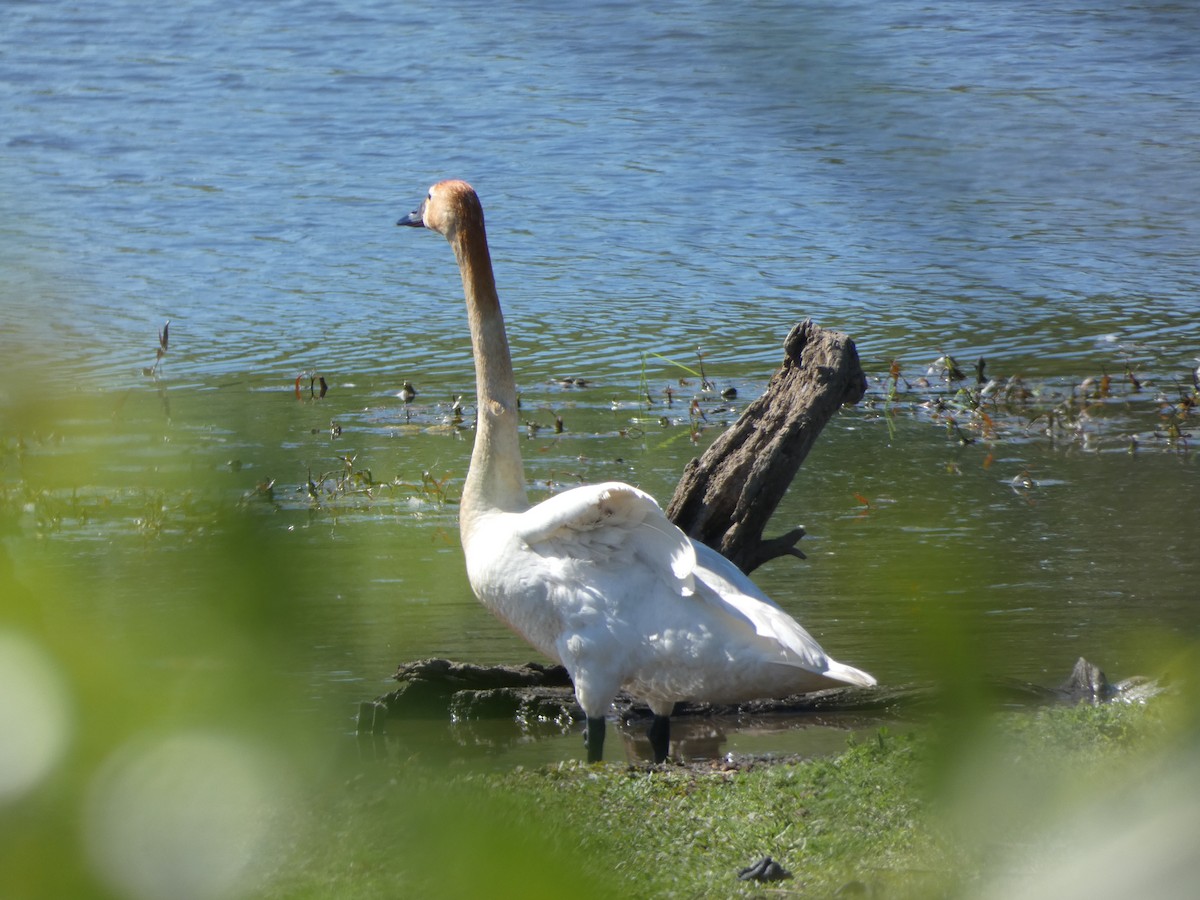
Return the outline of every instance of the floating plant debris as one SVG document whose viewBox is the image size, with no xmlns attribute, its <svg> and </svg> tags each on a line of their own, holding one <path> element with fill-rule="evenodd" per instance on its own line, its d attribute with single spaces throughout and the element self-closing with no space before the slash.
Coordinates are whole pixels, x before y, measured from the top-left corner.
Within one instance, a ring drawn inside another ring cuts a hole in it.
<svg viewBox="0 0 1200 900">
<path fill-rule="evenodd" d="M 957 443 L 1024 443 L 1039 439 L 1089 450 L 1134 450 L 1155 446 L 1180 452 L 1190 451 L 1198 423 L 1194 413 L 1200 394 L 1200 377 L 1195 370 L 1156 377 L 1136 374 L 1128 364 L 1116 377 L 1105 371 L 1079 379 L 1028 379 L 1020 375 L 986 377 L 986 360 L 976 362 L 974 383 L 970 383 L 953 357 L 945 353 L 914 378 L 905 377 L 898 362 L 893 360 L 886 375 L 874 379 L 864 403 L 868 409 L 890 416 L 908 414 L 944 427 L 949 438 Z"/>
</svg>

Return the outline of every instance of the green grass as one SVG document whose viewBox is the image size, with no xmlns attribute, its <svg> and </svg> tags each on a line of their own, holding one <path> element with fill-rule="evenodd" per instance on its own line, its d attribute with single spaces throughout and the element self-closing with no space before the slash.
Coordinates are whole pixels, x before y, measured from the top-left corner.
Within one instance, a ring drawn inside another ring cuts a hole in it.
<svg viewBox="0 0 1200 900">
<path fill-rule="evenodd" d="M 937 854 L 936 841 L 918 826 L 922 809 L 920 747 L 911 737 L 889 738 L 853 746 L 836 758 L 756 767 L 746 771 L 682 768 L 648 771 L 606 767 L 596 772 L 572 766 L 560 772 L 519 773 L 504 779 L 504 787 L 537 795 L 537 819 L 577 833 L 596 869 L 629 896 L 738 896 L 759 894 L 762 886 L 738 882 L 736 872 L 768 854 L 792 871 L 794 878 L 781 887 L 827 892 L 854 881 L 873 881 L 890 860 L 908 860 Z"/>
<path fill-rule="evenodd" d="M 973 893 L 995 880 L 1027 874 L 1029 853 L 1055 844 L 1063 827 L 1116 782 L 1128 789 L 1154 779 L 1157 755 L 1169 730 L 1161 714 L 1136 705 L 1044 709 L 987 718 L 972 735 L 945 742 L 945 724 L 893 736 L 885 730 L 831 758 L 771 763 L 673 765 L 651 768 L 569 762 L 533 770 L 453 775 L 393 760 L 365 763 L 353 777 L 336 783 L 309 807 L 308 836 L 293 847 L 271 882 L 267 897 L 661 897 L 840 896 L 935 897 Z M 791 871 L 793 878 L 769 884 L 740 882 L 736 873 L 766 854 Z"/>
</svg>

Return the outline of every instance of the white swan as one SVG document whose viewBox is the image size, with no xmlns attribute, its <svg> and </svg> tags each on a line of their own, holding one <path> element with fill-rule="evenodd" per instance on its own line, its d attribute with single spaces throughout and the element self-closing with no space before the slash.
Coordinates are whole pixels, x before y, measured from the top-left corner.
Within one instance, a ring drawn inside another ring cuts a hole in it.
<svg viewBox="0 0 1200 900">
<path fill-rule="evenodd" d="M 433 185 L 421 206 L 396 224 L 427 227 L 444 235 L 454 249 L 463 283 L 473 347 L 478 395 L 478 420 L 473 451 L 461 499 L 460 526 L 470 584 L 481 602 L 529 643 L 567 668 L 587 719 L 586 743 L 589 762 L 602 759 L 605 715 L 621 687 L 646 700 L 655 716 L 649 733 L 656 761 L 665 760 L 669 749 L 669 716 L 677 700 L 732 702 L 846 685 L 870 686 L 876 682 L 869 674 L 830 659 L 804 628 L 766 597 L 738 568 L 715 551 L 692 540 L 668 520 L 653 498 L 633 486 L 614 482 L 570 489 L 531 507 L 527 501 L 519 443 L 517 393 L 478 195 L 466 182 L 450 180 Z"/>
</svg>

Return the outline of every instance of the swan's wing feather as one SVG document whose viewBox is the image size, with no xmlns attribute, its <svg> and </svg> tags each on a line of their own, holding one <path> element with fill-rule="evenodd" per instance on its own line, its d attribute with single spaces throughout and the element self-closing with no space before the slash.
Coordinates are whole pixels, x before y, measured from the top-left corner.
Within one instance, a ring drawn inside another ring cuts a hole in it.
<svg viewBox="0 0 1200 900">
<path fill-rule="evenodd" d="M 685 595 L 692 593 L 692 575 L 696 562 L 693 544 L 681 530 L 667 519 L 661 508 L 650 495 L 627 484 L 611 482 L 574 488 L 552 496 L 513 519 L 515 535 L 538 552 L 577 559 L 600 559 L 607 555 L 632 548 L 641 562 L 657 568 L 666 560 L 669 564 L 669 577 Z"/>
<path fill-rule="evenodd" d="M 697 542 L 695 549 L 697 557 L 697 577 L 710 591 L 700 591 L 699 595 L 724 606 L 727 614 L 746 620 L 757 634 L 780 644 L 788 651 L 786 663 L 819 672 L 826 670 L 829 660 L 817 641 L 793 618 L 780 608 L 739 569 L 733 563 L 713 549 Z"/>
</svg>

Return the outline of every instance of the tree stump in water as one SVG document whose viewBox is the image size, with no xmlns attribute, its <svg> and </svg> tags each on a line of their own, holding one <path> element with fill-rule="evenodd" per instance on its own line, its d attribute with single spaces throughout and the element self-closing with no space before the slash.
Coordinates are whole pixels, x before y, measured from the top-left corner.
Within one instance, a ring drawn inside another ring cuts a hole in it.
<svg viewBox="0 0 1200 900">
<path fill-rule="evenodd" d="M 853 340 L 838 332 L 826 331 L 807 319 L 793 328 L 784 342 L 785 358 L 763 395 L 749 405 L 738 421 L 719 437 L 704 454 L 687 465 L 665 513 L 686 534 L 718 551 L 747 573 L 775 557 L 787 555 L 805 558 L 796 545 L 805 532 L 798 527 L 774 539 L 763 540 L 766 525 L 824 426 L 843 405 L 857 403 L 866 391 L 866 381 Z"/>
</svg>

